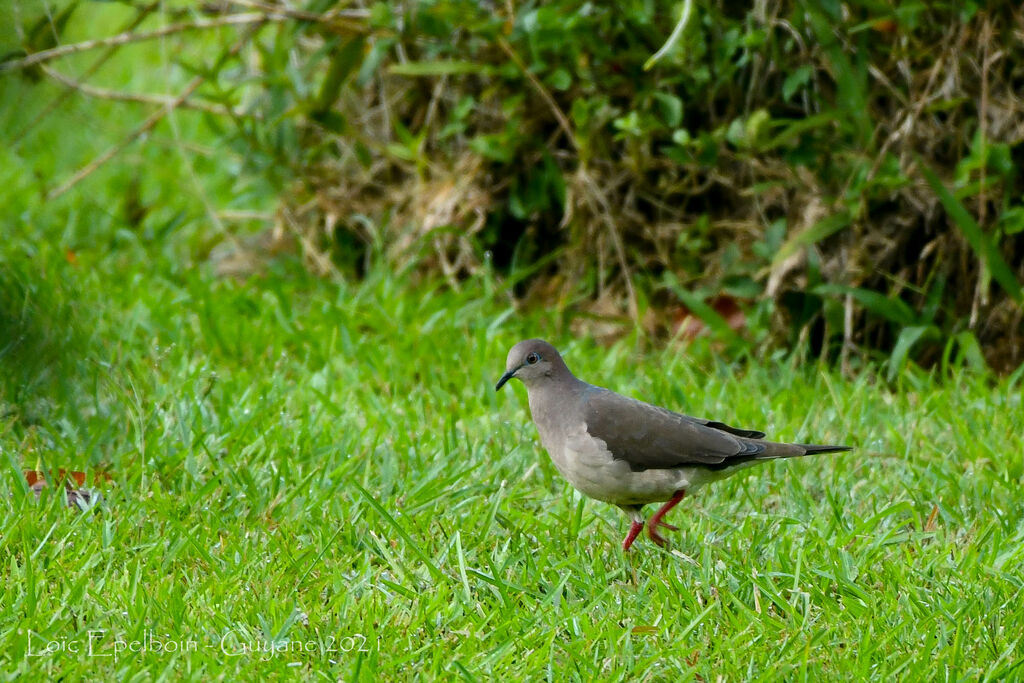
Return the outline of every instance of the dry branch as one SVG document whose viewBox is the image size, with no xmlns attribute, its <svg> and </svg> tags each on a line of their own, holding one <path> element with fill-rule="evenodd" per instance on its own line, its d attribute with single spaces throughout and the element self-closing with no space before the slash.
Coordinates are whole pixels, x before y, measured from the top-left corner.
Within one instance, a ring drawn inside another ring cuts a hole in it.
<svg viewBox="0 0 1024 683">
<path fill-rule="evenodd" d="M 43 65 L 39 67 L 50 77 L 73 90 L 90 97 L 115 101 L 129 102 L 197 110 L 216 115 L 240 118 L 247 114 L 222 105 L 200 101 L 192 101 L 186 100 L 178 103 L 179 98 L 168 95 L 123 92 L 89 85 L 77 81 L 48 66 Z"/>
<path fill-rule="evenodd" d="M 352 32 L 363 32 L 367 29 L 362 23 L 348 20 L 352 18 L 362 18 L 363 12 L 318 15 L 312 13 L 289 11 L 273 6 L 267 6 L 267 11 L 228 15 L 206 20 L 199 20 L 174 24 L 148 32 L 127 31 L 110 37 L 67 44 L 33 53 L 21 59 L 0 64 L 0 72 L 22 69 L 51 60 L 104 47 L 112 47 L 147 41 L 189 31 L 216 28 L 298 20 L 327 24 L 332 28 Z"/>
</svg>

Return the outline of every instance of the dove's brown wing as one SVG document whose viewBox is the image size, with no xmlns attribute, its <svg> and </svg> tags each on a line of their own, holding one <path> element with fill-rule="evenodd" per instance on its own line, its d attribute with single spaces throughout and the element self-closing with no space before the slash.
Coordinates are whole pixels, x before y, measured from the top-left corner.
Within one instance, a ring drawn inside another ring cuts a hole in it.
<svg viewBox="0 0 1024 683">
<path fill-rule="evenodd" d="M 662 469 L 692 466 L 721 469 L 762 457 L 766 450 L 766 444 L 755 440 L 765 436 L 760 432 L 733 428 L 721 423 L 694 418 L 625 397 L 605 389 L 594 387 L 584 392 L 582 398 L 583 416 L 590 436 L 603 440 L 614 458 L 626 461 L 633 470 Z"/>
</svg>

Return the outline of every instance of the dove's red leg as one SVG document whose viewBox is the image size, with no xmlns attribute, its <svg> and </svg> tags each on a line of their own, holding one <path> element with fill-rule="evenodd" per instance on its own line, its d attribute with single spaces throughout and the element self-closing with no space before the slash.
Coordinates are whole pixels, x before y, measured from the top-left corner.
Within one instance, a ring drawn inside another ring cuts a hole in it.
<svg viewBox="0 0 1024 683">
<path fill-rule="evenodd" d="M 663 526 L 671 530 L 677 530 L 677 528 L 662 521 L 662 517 L 666 514 L 682 500 L 685 495 L 685 490 L 678 490 L 673 497 L 662 506 L 653 514 L 648 523 L 647 527 L 648 537 L 658 545 L 662 546 L 667 542 L 658 532 L 658 526 Z"/>
<path fill-rule="evenodd" d="M 644 526 L 644 519 L 642 515 L 642 505 L 633 505 L 631 506 L 621 506 L 624 511 L 629 515 L 632 522 L 631 528 L 623 542 L 623 552 L 628 551 L 636 538 L 640 533 Z"/>
<path fill-rule="evenodd" d="M 644 524 L 642 521 L 633 521 L 630 529 L 623 543 L 623 551 L 628 551 L 632 544 L 643 528 Z"/>
</svg>

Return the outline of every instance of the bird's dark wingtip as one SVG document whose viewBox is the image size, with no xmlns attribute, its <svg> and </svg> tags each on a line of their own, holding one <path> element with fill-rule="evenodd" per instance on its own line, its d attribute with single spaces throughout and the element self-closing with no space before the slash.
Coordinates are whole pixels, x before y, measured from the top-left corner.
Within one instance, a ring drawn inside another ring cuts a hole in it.
<svg viewBox="0 0 1024 683">
<path fill-rule="evenodd" d="M 705 426 L 724 431 L 737 436 L 754 439 L 763 439 L 766 435 L 765 433 L 757 430 L 751 430 L 736 428 L 719 421 L 706 421 Z"/>
<path fill-rule="evenodd" d="M 853 447 L 848 446 L 826 445 L 800 444 L 805 450 L 807 455 L 835 452 L 844 452 L 853 450 Z"/>
</svg>

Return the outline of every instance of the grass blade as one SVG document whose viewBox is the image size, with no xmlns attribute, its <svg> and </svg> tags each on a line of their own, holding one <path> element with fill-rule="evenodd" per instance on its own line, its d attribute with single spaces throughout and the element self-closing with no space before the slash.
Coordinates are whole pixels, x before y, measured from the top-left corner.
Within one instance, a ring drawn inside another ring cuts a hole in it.
<svg viewBox="0 0 1024 683">
<path fill-rule="evenodd" d="M 482 74 L 486 75 L 492 73 L 494 68 L 489 65 L 457 60 L 437 60 L 439 61 L 413 62 L 389 66 L 389 72 L 395 75 L 408 76 L 437 76 L 475 74 Z"/>
<path fill-rule="evenodd" d="M 933 326 L 909 326 L 901 330 L 887 365 L 887 380 L 891 382 L 902 369 L 909 353 L 913 346 L 925 336 L 933 338 L 939 335 L 937 328 Z"/>
<path fill-rule="evenodd" d="M 358 490 L 367 502 L 377 511 L 380 516 L 392 526 L 408 545 L 413 552 L 419 557 L 434 578 L 438 580 L 445 580 L 446 578 L 423 549 L 415 541 L 409 534 L 381 504 L 376 498 L 358 483 L 353 480 L 352 485 Z"/>
<path fill-rule="evenodd" d="M 992 242 L 962 204 L 942 182 L 931 168 L 930 168 L 918 157 L 918 164 L 925 178 L 936 194 L 945 211 L 958 227 L 978 257 L 988 268 L 995 279 L 1018 304 L 1024 303 L 1024 293 L 1016 276 Z"/>
<path fill-rule="evenodd" d="M 822 284 L 812 290 L 815 295 L 836 295 L 840 296 L 849 295 L 869 311 L 899 325 L 908 326 L 918 322 L 916 313 L 902 300 L 871 290 L 835 284 Z"/>
<path fill-rule="evenodd" d="M 782 263 L 800 248 L 814 244 L 849 226 L 852 221 L 850 214 L 845 210 L 822 219 L 807 229 L 793 235 L 783 243 L 776 255 L 772 260 L 772 268 L 776 267 Z"/>
</svg>

